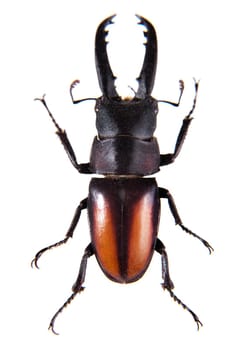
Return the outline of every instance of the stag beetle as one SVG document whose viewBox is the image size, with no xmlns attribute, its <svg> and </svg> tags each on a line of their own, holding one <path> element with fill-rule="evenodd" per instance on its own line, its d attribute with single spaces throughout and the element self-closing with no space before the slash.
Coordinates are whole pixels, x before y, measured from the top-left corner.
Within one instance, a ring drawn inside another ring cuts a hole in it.
<svg viewBox="0 0 233 350">
<path fill-rule="evenodd" d="M 198 329 L 202 324 L 197 315 L 172 292 L 174 286 L 169 273 L 168 259 L 165 247 L 161 240 L 157 237 L 160 213 L 160 199 L 166 198 L 175 221 L 184 231 L 200 240 L 208 249 L 210 253 L 213 249 L 207 241 L 203 239 L 183 225 L 172 196 L 167 189 L 158 187 L 155 178 L 146 176 L 158 172 L 161 166 L 171 164 L 179 154 L 192 119 L 191 116 L 195 108 L 198 88 L 198 82 L 195 81 L 195 95 L 191 110 L 184 119 L 176 143 L 174 152 L 169 154 L 160 154 L 157 140 L 153 135 L 156 128 L 156 119 L 159 102 L 169 103 L 174 106 L 179 106 L 184 87 L 184 82 L 180 80 L 180 95 L 177 103 L 164 100 L 157 100 L 151 97 L 155 77 L 157 60 L 157 40 L 155 30 L 150 22 L 141 16 L 137 16 L 140 24 L 146 28 L 144 34 L 146 38 L 145 55 L 141 71 L 138 79 L 138 88 L 133 98 L 123 98 L 119 96 L 114 84 L 115 79 L 109 63 L 106 47 L 106 26 L 113 23 L 113 15 L 103 21 L 97 29 L 95 41 L 95 53 L 97 74 L 102 96 L 96 99 L 95 107 L 97 135 L 94 139 L 90 155 L 90 163 L 79 164 L 66 133 L 58 124 L 47 106 L 44 96 L 40 100 L 46 109 L 56 128 L 56 132 L 72 164 L 80 173 L 91 174 L 100 174 L 105 177 L 91 178 L 88 197 L 82 200 L 76 209 L 73 219 L 64 239 L 41 250 L 34 257 L 32 264 L 38 268 L 38 260 L 44 252 L 67 242 L 72 236 L 83 209 L 88 209 L 91 238 L 91 242 L 86 248 L 83 255 L 77 279 L 73 286 L 71 295 L 55 314 L 51 320 L 49 327 L 55 334 L 54 323 L 58 315 L 74 298 L 83 288 L 88 258 L 94 255 L 106 276 L 113 281 L 121 283 L 128 283 L 136 281 L 145 273 L 152 258 L 154 250 L 161 254 L 162 268 L 162 287 L 169 292 L 170 296 L 191 314 L 197 325 Z M 78 81 L 74 81 L 69 89 L 73 103 L 78 103 L 84 100 L 74 100 L 72 92 Z"/>
</svg>

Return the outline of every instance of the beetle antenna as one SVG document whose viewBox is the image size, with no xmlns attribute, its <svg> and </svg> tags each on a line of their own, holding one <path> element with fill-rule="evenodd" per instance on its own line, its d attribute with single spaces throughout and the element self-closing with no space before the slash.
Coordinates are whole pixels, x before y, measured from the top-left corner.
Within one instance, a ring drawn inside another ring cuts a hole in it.
<svg viewBox="0 0 233 350">
<path fill-rule="evenodd" d="M 179 80 L 179 87 L 180 93 L 179 95 L 178 102 L 173 102 L 166 100 L 157 100 L 158 103 L 166 103 L 176 107 L 178 107 L 180 104 L 181 99 L 183 94 L 184 88 L 184 84 L 183 80 Z M 197 92 L 196 84 L 196 80 L 195 82 L 195 88 Z"/>
<path fill-rule="evenodd" d="M 76 100 L 74 100 L 73 93 L 72 93 L 74 88 L 81 82 L 77 79 L 78 80 L 75 80 L 71 83 L 70 88 L 70 94 L 73 104 L 77 104 L 81 102 L 91 100 L 95 100 L 95 101 L 98 99 L 94 98 L 87 98 Z"/>
<path fill-rule="evenodd" d="M 75 104 L 77 104 L 81 102 L 91 100 L 95 100 L 96 102 L 97 98 L 83 98 L 85 99 L 73 100 L 72 98 L 72 102 Z"/>
</svg>

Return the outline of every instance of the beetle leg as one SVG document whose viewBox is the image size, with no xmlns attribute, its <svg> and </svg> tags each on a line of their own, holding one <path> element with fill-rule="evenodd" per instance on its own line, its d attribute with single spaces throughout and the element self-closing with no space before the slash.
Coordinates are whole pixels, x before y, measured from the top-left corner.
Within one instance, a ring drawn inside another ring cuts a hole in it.
<svg viewBox="0 0 233 350">
<path fill-rule="evenodd" d="M 204 326 L 203 325 L 196 314 L 185 304 L 174 294 L 172 290 L 174 287 L 173 283 L 170 277 L 169 271 L 169 267 L 168 258 L 165 246 L 164 245 L 161 240 L 157 238 L 155 249 L 161 256 L 162 270 L 162 278 L 163 280 L 162 287 L 168 291 L 170 295 L 174 300 L 176 302 L 179 304 L 192 315 L 193 318 L 197 325 L 198 331 L 200 326 Z"/>
<path fill-rule="evenodd" d="M 210 254 L 211 254 L 214 249 L 211 246 L 208 242 L 199 236 L 183 225 L 177 209 L 173 198 L 169 191 L 168 190 L 163 188 L 159 188 L 160 198 L 166 198 L 168 201 L 169 206 L 172 214 L 175 220 L 175 223 L 180 226 L 183 230 L 201 241 L 208 249 Z"/>
<path fill-rule="evenodd" d="M 56 243 L 42 249 L 37 253 L 31 263 L 32 268 L 33 267 L 33 264 L 36 268 L 40 268 L 38 266 L 38 261 L 41 256 L 47 251 L 55 247 L 57 247 L 67 242 L 69 238 L 71 238 L 79 220 L 81 213 L 82 210 L 87 208 L 87 198 L 83 199 L 85 200 L 82 200 L 76 210 L 73 218 L 69 228 L 64 239 Z"/>
<path fill-rule="evenodd" d="M 195 82 L 195 94 L 192 107 L 190 111 L 187 116 L 183 119 L 183 122 L 179 133 L 177 139 L 175 146 L 174 152 L 173 153 L 161 155 L 160 166 L 167 165 L 173 163 L 176 158 L 179 154 L 183 145 L 186 136 L 190 125 L 193 118 L 191 116 L 193 113 L 196 105 L 197 95 L 199 83 L 194 80 Z M 158 101 L 161 102 L 168 102 L 166 101 Z M 176 104 L 170 103 L 174 105 Z"/>
<path fill-rule="evenodd" d="M 40 100 L 46 109 L 52 121 L 56 128 L 56 133 L 60 140 L 72 164 L 80 173 L 91 173 L 90 169 L 89 168 L 89 163 L 80 164 L 77 162 L 75 154 L 67 135 L 65 130 L 62 129 L 56 121 L 48 107 L 46 102 L 45 99 L 45 95 L 41 98 L 37 98 L 34 100 Z"/>
<path fill-rule="evenodd" d="M 163 288 L 172 289 L 174 288 L 174 285 L 170 277 L 168 259 L 165 247 L 161 240 L 157 238 L 156 243 L 155 249 L 161 256 L 162 269 L 162 273 L 163 285 L 162 283 Z"/>
<path fill-rule="evenodd" d="M 54 334 L 58 335 L 58 334 L 54 329 L 54 324 L 57 317 L 70 302 L 74 299 L 76 295 L 84 290 L 83 284 L 85 279 L 87 265 L 87 261 L 89 257 L 93 255 L 93 249 L 91 243 L 86 247 L 86 248 L 83 255 L 80 266 L 79 273 L 77 279 L 72 288 L 73 293 L 71 295 L 67 300 L 58 310 L 54 315 L 51 320 L 49 325 L 49 329 L 51 329 Z"/>
</svg>

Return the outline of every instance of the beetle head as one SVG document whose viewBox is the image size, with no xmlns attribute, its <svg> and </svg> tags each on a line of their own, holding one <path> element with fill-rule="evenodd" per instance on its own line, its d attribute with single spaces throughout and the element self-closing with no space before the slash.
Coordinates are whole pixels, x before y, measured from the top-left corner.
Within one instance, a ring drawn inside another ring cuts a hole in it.
<svg viewBox="0 0 233 350">
<path fill-rule="evenodd" d="M 151 139 L 156 127 L 156 117 L 158 110 L 157 101 L 150 96 L 153 88 L 156 69 L 157 57 L 157 42 L 155 30 L 151 24 L 144 17 L 137 16 L 140 20 L 139 24 L 145 25 L 147 31 L 143 33 L 147 39 L 145 45 L 146 47 L 144 60 L 140 74 L 138 78 L 138 88 L 133 99 L 122 99 L 116 91 L 114 83 L 116 79 L 113 74 L 109 62 L 106 47 L 106 42 L 105 38 L 108 32 L 105 30 L 106 26 L 112 23 L 113 15 L 103 21 L 99 26 L 96 33 L 95 50 L 96 66 L 99 83 L 103 96 L 97 99 L 95 108 L 96 114 L 96 124 L 99 138 L 113 137 L 119 135 L 127 135 L 146 140 Z"/>
</svg>

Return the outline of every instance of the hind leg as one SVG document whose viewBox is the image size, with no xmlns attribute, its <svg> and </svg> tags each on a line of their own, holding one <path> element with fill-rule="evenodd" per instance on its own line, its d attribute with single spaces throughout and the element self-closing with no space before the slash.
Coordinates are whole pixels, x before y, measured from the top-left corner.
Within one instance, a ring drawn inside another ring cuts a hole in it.
<svg viewBox="0 0 233 350">
<path fill-rule="evenodd" d="M 197 325 L 198 331 L 200 326 L 202 326 L 202 324 L 197 315 L 185 304 L 174 294 L 172 290 L 174 287 L 174 285 L 170 277 L 169 270 L 169 266 L 167 253 L 164 245 L 160 239 L 157 239 L 155 249 L 161 256 L 162 270 L 162 277 L 163 281 L 162 285 L 163 289 L 167 290 L 172 298 L 186 310 L 191 314 L 193 318 Z"/>
<path fill-rule="evenodd" d="M 54 329 L 54 324 L 57 317 L 63 310 L 68 304 L 70 304 L 77 294 L 84 290 L 83 284 L 85 280 L 86 273 L 87 263 L 88 258 L 93 255 L 93 249 L 91 243 L 86 247 L 81 262 L 77 279 L 74 284 L 72 288 L 73 293 L 71 295 L 66 301 L 58 310 L 54 315 L 51 320 L 49 325 L 49 329 L 51 329 L 54 334 L 58 334 Z"/>
</svg>

